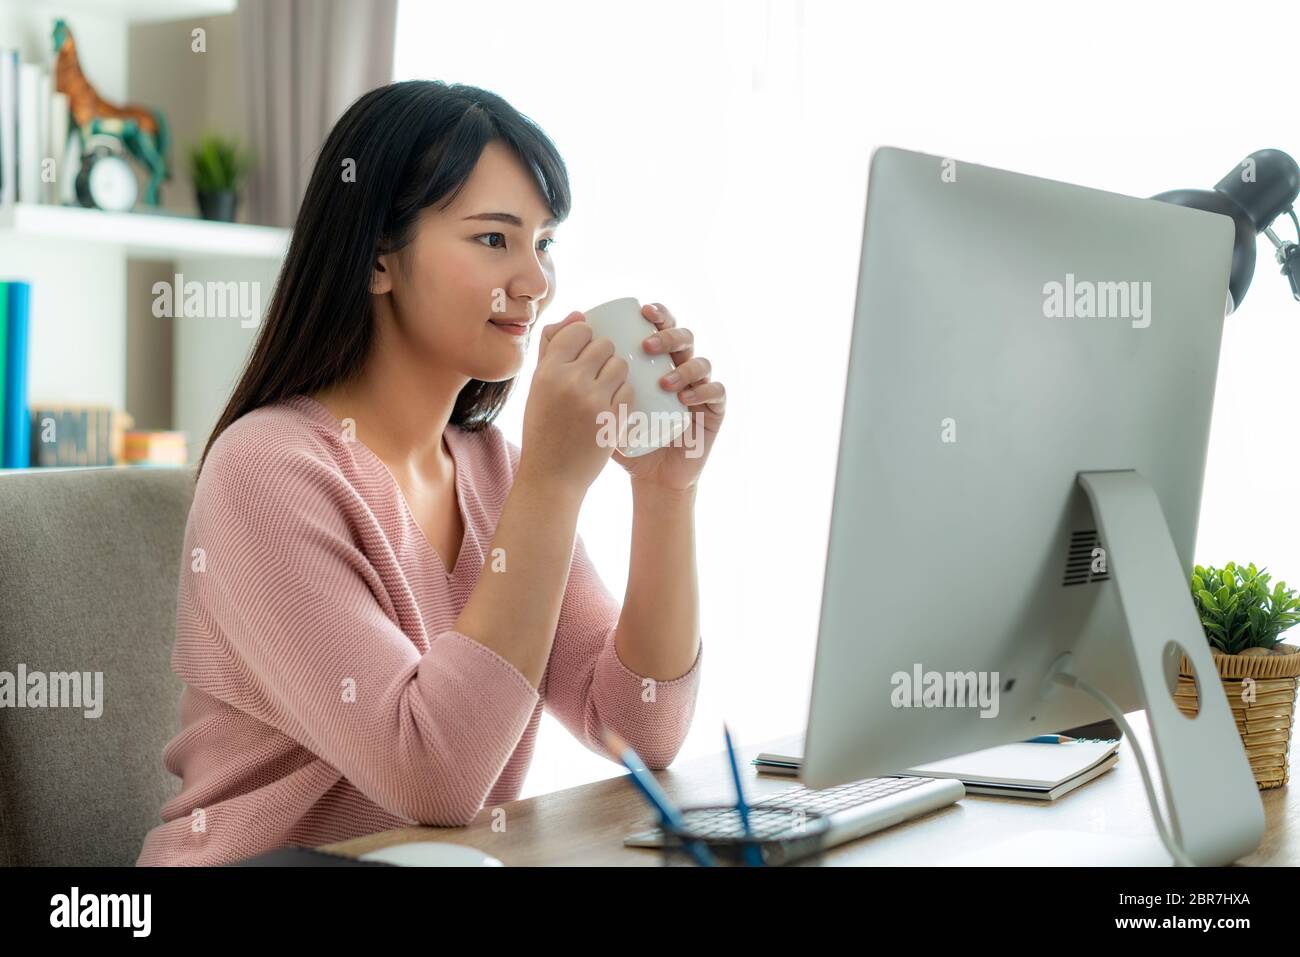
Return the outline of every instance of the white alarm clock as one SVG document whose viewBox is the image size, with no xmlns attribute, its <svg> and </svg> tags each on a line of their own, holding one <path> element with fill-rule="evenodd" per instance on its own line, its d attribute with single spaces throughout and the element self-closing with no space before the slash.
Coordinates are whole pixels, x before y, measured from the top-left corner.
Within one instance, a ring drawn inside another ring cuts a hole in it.
<svg viewBox="0 0 1300 957">
<path fill-rule="evenodd" d="M 90 137 L 82 157 L 81 167 L 75 182 L 77 200 L 82 206 L 115 212 L 124 212 L 133 209 L 138 197 L 138 185 L 135 173 L 124 154 L 121 140 L 112 136 L 97 134 Z"/>
</svg>

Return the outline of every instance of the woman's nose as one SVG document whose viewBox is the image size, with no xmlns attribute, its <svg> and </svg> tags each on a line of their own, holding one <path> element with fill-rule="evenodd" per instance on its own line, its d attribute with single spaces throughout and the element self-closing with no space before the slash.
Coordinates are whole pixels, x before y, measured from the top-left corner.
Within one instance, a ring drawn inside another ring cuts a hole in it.
<svg viewBox="0 0 1300 957">
<path fill-rule="evenodd" d="M 546 299 L 550 290 L 550 280 L 546 270 L 536 259 L 516 278 L 511 296 L 529 300 L 534 307 Z"/>
</svg>

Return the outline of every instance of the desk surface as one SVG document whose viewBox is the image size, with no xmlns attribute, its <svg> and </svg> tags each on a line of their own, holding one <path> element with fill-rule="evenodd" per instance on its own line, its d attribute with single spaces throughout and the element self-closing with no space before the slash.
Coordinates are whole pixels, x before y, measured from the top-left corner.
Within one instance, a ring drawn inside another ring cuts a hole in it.
<svg viewBox="0 0 1300 957">
<path fill-rule="evenodd" d="M 970 795 L 955 804 L 830 850 L 821 861 L 826 866 L 941 864 L 951 858 L 1037 828 L 1116 835 L 1158 842 L 1138 768 L 1126 740 L 1120 747 L 1117 766 L 1055 802 Z M 325 846 L 324 850 L 353 855 L 412 840 L 432 840 L 473 846 L 513 866 L 566 865 L 625 866 L 660 866 L 661 858 L 655 850 L 623 847 L 622 837 L 653 822 L 653 815 L 622 774 L 617 777 L 504 804 L 504 831 L 493 829 L 493 808 L 484 808 L 467 828 L 413 827 L 383 832 Z M 1261 791 L 1267 827 L 1259 848 L 1238 863 L 1250 865 L 1295 866 L 1300 863 L 1300 801 L 1288 787 Z M 679 805 L 734 801 L 734 792 L 723 753 L 689 759 L 654 774 L 664 789 Z M 747 795 L 756 798 L 791 787 L 795 780 L 757 773 L 748 761 L 762 751 L 781 751 L 790 739 L 776 739 L 742 750 Z M 1128 717 L 1152 765 L 1146 717 L 1139 712 Z"/>
</svg>

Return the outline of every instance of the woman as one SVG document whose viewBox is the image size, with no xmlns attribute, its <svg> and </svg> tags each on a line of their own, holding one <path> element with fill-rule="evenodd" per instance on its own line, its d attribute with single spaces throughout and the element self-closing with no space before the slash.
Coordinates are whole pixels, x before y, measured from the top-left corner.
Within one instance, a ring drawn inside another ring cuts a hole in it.
<svg viewBox="0 0 1300 957">
<path fill-rule="evenodd" d="M 671 354 L 677 375 L 663 382 L 691 412 L 697 440 L 629 459 L 598 442 L 598 417 L 631 400 L 626 363 L 576 312 L 539 330 L 539 357 L 525 407 L 522 449 L 507 441 L 493 421 L 509 394 L 540 316 L 556 292 L 550 245 L 571 204 L 565 166 L 548 137 L 499 97 L 475 87 L 411 80 L 361 96 L 338 122 L 318 156 L 267 317 L 250 360 L 204 451 L 186 532 L 173 667 L 185 682 L 180 732 L 164 750 L 164 763 L 183 783 L 144 842 L 139 864 L 222 864 L 284 845 L 315 845 L 409 824 L 464 826 L 484 807 L 516 799 L 528 768 L 543 706 L 597 754 L 606 728 L 622 735 L 650 767 L 665 767 L 677 753 L 691 721 L 701 673 L 692 515 L 696 484 L 724 415 L 724 389 L 667 308 L 647 305 L 647 350 Z M 611 455 L 630 474 L 634 518 L 628 588 L 620 609 L 590 563 L 575 526 L 584 495 Z"/>
</svg>

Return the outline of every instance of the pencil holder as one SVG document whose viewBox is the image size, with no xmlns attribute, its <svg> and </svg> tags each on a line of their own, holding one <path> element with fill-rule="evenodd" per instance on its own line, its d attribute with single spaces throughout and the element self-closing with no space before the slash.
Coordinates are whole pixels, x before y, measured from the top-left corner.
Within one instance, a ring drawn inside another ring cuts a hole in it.
<svg viewBox="0 0 1300 957">
<path fill-rule="evenodd" d="M 1294 719 L 1298 676 L 1300 676 L 1300 647 L 1278 644 L 1271 655 L 1225 655 L 1212 648 L 1212 656 L 1258 787 L 1262 790 L 1285 786 L 1289 779 L 1288 757 Z M 1196 680 L 1190 663 L 1183 655 L 1174 700 L 1182 713 L 1194 717 L 1199 711 Z M 1212 676 L 1202 676 L 1201 680 L 1212 680 Z"/>
<path fill-rule="evenodd" d="M 700 862 L 692 847 L 703 847 L 718 866 L 781 866 L 789 864 L 812 865 L 819 863 L 825 849 L 825 836 L 830 824 L 829 818 L 817 812 L 777 805 L 762 804 L 747 809 L 752 836 L 746 837 L 739 812 L 734 805 L 693 806 L 680 809 L 685 824 L 683 828 L 660 827 L 664 834 L 661 853 L 663 866 L 699 866 Z"/>
</svg>

